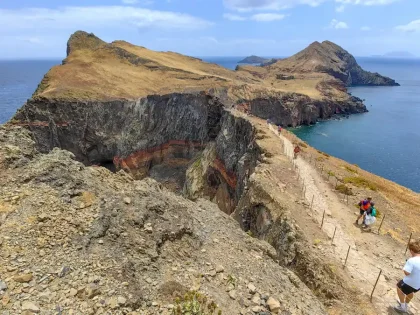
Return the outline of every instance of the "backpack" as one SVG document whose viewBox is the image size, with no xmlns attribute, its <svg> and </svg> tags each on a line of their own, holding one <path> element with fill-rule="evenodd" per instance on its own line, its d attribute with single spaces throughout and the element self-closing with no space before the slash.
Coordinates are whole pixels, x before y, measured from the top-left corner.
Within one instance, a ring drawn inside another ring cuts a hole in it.
<svg viewBox="0 0 420 315">
<path fill-rule="evenodd" d="M 378 216 L 377 215 L 377 212 L 376 207 L 375 209 L 373 206 L 371 215 L 374 217 Z"/>
</svg>

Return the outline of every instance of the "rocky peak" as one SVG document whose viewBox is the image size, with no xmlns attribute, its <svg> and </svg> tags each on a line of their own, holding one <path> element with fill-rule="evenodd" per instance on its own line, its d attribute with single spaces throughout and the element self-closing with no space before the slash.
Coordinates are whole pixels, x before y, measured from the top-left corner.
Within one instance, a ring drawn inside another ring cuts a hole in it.
<svg viewBox="0 0 420 315">
<path fill-rule="evenodd" d="M 348 86 L 364 85 L 379 86 L 393 86 L 400 85 L 390 78 L 366 71 L 361 68 L 354 57 L 347 51 L 338 45 L 330 41 L 324 41 L 321 43 L 315 41 L 306 48 L 291 57 L 276 63 L 276 67 L 282 69 L 286 69 L 291 72 L 302 73 L 315 72 L 326 73 L 338 79 Z"/>
<path fill-rule="evenodd" d="M 67 56 L 68 56 L 73 52 L 80 49 L 93 49 L 105 44 L 107 43 L 103 41 L 92 33 L 88 33 L 84 31 L 77 31 L 71 35 L 67 43 Z"/>
</svg>

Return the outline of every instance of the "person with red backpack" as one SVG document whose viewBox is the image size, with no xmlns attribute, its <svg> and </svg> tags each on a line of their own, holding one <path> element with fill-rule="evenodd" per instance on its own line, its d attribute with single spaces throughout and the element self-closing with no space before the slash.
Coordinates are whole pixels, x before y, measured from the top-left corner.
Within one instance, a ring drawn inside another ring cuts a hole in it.
<svg viewBox="0 0 420 315">
<path fill-rule="evenodd" d="M 356 220 L 356 225 L 359 225 L 359 220 L 364 217 L 366 213 L 371 207 L 372 198 L 370 197 L 369 197 L 364 200 L 361 200 L 358 205 L 359 205 L 359 209 L 360 211 L 359 215 Z"/>
<path fill-rule="evenodd" d="M 297 144 L 294 149 L 294 159 L 296 159 L 298 155 L 298 154 L 301 150 L 298 144 Z"/>
</svg>

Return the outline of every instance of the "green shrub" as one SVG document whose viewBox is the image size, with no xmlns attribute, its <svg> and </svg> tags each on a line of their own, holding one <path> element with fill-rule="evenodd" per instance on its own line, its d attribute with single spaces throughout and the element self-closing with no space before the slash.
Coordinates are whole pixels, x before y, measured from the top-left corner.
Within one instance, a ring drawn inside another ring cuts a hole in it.
<svg viewBox="0 0 420 315">
<path fill-rule="evenodd" d="M 360 187 L 369 189 L 373 191 L 377 191 L 377 186 L 369 181 L 361 177 L 347 177 L 345 178 L 344 179 L 344 183 L 348 183 L 353 185 L 357 187 Z"/>
<path fill-rule="evenodd" d="M 345 169 L 350 172 L 356 174 L 358 173 L 358 171 L 348 166 L 345 166 Z"/>
<path fill-rule="evenodd" d="M 335 173 L 331 171 L 327 171 L 329 172 L 327 173 L 330 177 L 331 176 L 335 177 Z"/>
<path fill-rule="evenodd" d="M 299 145 L 304 148 L 307 148 L 308 146 L 306 143 L 302 142 L 300 142 Z"/>
<path fill-rule="evenodd" d="M 336 190 L 340 192 L 341 193 L 348 195 L 353 195 L 353 193 L 351 189 L 352 188 L 350 188 L 344 184 L 339 184 L 338 186 L 337 184 Z"/>
<path fill-rule="evenodd" d="M 216 314 L 221 315 L 222 311 L 218 309 L 217 304 L 213 301 L 208 301 L 206 296 L 195 291 L 190 291 L 185 294 L 183 298 L 176 298 L 176 304 L 173 310 L 172 315 L 211 315 Z"/>
</svg>

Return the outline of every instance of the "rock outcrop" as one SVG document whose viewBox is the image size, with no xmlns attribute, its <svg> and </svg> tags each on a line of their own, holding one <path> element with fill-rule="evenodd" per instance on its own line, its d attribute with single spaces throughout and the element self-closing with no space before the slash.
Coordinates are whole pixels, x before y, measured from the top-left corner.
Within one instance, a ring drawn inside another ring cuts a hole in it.
<svg viewBox="0 0 420 315">
<path fill-rule="evenodd" d="M 273 69 L 282 69 L 288 72 L 297 73 L 319 72 L 328 74 L 340 80 L 347 86 L 357 86 L 361 85 L 374 86 L 398 86 L 399 84 L 392 79 L 381 75 L 363 70 L 357 63 L 354 57 L 348 52 L 341 47 L 329 41 L 325 41 L 321 43 L 315 42 L 303 50 L 289 58 L 281 60 L 272 65 Z"/>
<path fill-rule="evenodd" d="M 101 167 L 86 167 L 76 160 L 72 153 L 56 148 L 46 154 L 40 153 L 29 132 L 22 127 L 0 127 L 0 170 L 3 178 L 0 187 L 0 294 L 3 312 L 14 314 L 36 313 L 93 314 L 169 315 L 178 309 L 184 310 L 192 303 L 227 314 L 277 312 L 312 315 L 328 314 L 323 306 L 295 274 L 277 263 L 275 250 L 266 243 L 252 238 L 240 229 L 237 223 L 219 210 L 215 204 L 202 200 L 191 202 L 168 191 L 152 179 L 136 181 L 126 172 L 112 173 Z"/>
</svg>

